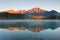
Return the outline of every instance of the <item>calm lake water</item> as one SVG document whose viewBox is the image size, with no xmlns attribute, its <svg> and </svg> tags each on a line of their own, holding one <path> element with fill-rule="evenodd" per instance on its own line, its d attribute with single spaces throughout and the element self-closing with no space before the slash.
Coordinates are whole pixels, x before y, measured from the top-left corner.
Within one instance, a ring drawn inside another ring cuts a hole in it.
<svg viewBox="0 0 60 40">
<path fill-rule="evenodd" d="M 60 40 L 60 21 L 58 20 L 48 20 L 50 21 L 46 20 L 34 20 L 36 21 L 32 20 L 33 21 L 29 20 L 25 21 L 27 20 L 23 21 L 25 20 L 20 21 L 22 20 L 0 20 L 0 40 Z"/>
</svg>

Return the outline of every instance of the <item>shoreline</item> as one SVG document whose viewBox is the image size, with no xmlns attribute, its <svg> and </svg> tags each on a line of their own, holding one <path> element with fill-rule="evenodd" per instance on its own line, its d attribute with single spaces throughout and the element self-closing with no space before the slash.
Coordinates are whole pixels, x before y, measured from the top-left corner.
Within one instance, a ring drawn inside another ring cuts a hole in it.
<svg viewBox="0 0 60 40">
<path fill-rule="evenodd" d="M 60 21 L 60 20 L 0 20 L 0 22 L 12 22 L 10 21 L 14 22 L 18 22 L 27 21 Z"/>
</svg>

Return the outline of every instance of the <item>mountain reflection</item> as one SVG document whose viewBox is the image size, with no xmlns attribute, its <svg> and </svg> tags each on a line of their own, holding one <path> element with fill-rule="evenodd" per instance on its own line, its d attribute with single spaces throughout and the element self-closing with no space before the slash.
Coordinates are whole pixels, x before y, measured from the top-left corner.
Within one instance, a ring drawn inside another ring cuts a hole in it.
<svg viewBox="0 0 60 40">
<path fill-rule="evenodd" d="M 0 28 L 2 28 L 10 30 L 16 30 L 14 29 L 22 30 L 26 30 L 27 29 L 34 32 L 39 32 L 46 29 L 52 29 L 53 30 L 59 27 L 60 26 L 60 22 L 56 22 L 46 21 L 40 21 L 42 22 L 38 21 L 37 22 L 31 21 L 33 22 L 29 21 L 27 22 L 23 21 L 25 22 L 0 22 Z M 57 25 L 57 23 L 58 23 L 58 24 Z"/>
<path fill-rule="evenodd" d="M 26 30 L 27 29 L 34 32 L 39 32 L 45 29 L 43 28 L 31 28 L 19 27 L 10 27 L 5 29 L 10 30 L 16 30 L 14 29 L 22 30 Z"/>
</svg>

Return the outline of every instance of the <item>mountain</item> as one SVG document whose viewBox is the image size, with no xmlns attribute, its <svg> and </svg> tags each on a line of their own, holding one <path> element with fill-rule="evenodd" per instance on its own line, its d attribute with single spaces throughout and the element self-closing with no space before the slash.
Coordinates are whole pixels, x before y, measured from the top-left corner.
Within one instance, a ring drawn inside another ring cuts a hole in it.
<svg viewBox="0 0 60 40">
<path fill-rule="evenodd" d="M 6 12 L 14 14 L 17 12 L 13 10 L 7 10 Z"/>
<path fill-rule="evenodd" d="M 54 16 L 55 14 L 55 16 L 59 13 L 57 11 L 53 10 L 49 11 L 47 11 L 41 12 L 43 11 L 35 12 L 31 13 L 30 11 L 26 13 L 26 15 L 30 15 L 41 16 Z"/>
<path fill-rule="evenodd" d="M 39 12 L 33 12 L 31 13 L 31 12 L 27 12 L 26 15 L 30 16 L 30 17 L 35 17 L 33 19 L 38 18 L 38 19 L 43 19 L 44 16 L 44 19 L 57 19 L 57 18 L 60 19 L 60 13 L 58 13 L 57 11 L 54 10 L 51 10 L 51 11 L 44 11 L 44 12 L 41 12 L 39 11 Z M 40 17 L 43 16 L 42 18 Z M 38 17 L 38 16 L 40 16 Z M 40 9 L 41 10 L 41 9 Z M 59 16 L 58 15 L 59 15 Z M 57 17 L 58 16 L 58 17 Z"/>
<path fill-rule="evenodd" d="M 23 14 L 27 11 L 25 10 L 19 10 L 15 12 L 19 14 Z"/>
<path fill-rule="evenodd" d="M 30 16 L 34 16 L 32 15 L 36 16 L 40 16 L 41 15 L 42 17 L 42 13 L 43 14 L 47 11 L 45 10 L 44 10 L 38 7 L 34 7 L 36 8 L 28 9 L 30 10 L 26 11 L 26 15 Z"/>
<path fill-rule="evenodd" d="M 46 11 L 46 10 L 41 9 L 38 7 L 34 7 L 36 8 L 33 8 L 27 11 L 27 12 L 34 13 L 34 12 L 39 13 L 39 12 L 42 13 Z"/>
</svg>

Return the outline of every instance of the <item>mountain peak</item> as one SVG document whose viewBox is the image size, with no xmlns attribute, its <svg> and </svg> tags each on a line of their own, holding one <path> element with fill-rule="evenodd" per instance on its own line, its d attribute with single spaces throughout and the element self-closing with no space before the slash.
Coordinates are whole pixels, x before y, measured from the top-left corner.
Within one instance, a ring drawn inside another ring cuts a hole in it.
<svg viewBox="0 0 60 40">
<path fill-rule="evenodd" d="M 40 12 L 41 13 L 47 11 L 45 10 L 44 10 L 38 7 L 34 7 L 36 8 L 33 8 L 29 10 L 27 11 L 29 12 L 33 12 L 31 13 L 35 12 L 37 13 Z"/>
<path fill-rule="evenodd" d="M 49 11 L 52 12 L 59 13 L 57 11 L 53 10 Z"/>
<path fill-rule="evenodd" d="M 7 10 L 8 13 L 16 13 L 16 11 L 12 10 Z"/>
<path fill-rule="evenodd" d="M 24 14 L 26 11 L 27 10 L 19 10 L 15 12 L 18 13 Z"/>
<path fill-rule="evenodd" d="M 39 7 L 35 7 L 37 9 L 41 9 Z"/>
</svg>

